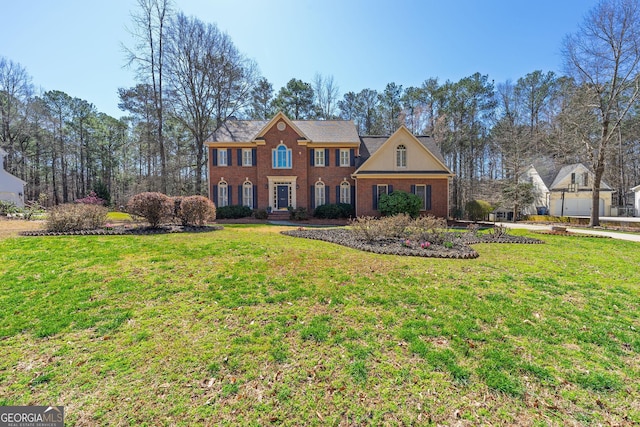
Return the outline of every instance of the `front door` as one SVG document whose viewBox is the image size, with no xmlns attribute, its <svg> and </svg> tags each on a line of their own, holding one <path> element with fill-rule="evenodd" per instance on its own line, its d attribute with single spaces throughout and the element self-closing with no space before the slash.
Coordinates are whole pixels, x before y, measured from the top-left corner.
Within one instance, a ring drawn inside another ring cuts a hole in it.
<svg viewBox="0 0 640 427">
<path fill-rule="evenodd" d="M 278 185 L 277 188 L 277 209 L 287 209 L 289 205 L 289 186 L 287 185 Z"/>
</svg>

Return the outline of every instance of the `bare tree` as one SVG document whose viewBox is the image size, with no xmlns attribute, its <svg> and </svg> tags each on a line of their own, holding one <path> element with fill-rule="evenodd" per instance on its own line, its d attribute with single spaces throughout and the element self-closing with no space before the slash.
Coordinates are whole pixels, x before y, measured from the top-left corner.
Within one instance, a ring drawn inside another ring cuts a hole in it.
<svg viewBox="0 0 640 427">
<path fill-rule="evenodd" d="M 315 74 L 313 84 L 316 97 L 316 101 L 318 108 L 319 118 L 329 120 L 336 118 L 336 112 L 339 95 L 339 87 L 335 84 L 333 76 L 324 76 L 319 73 Z"/>
<path fill-rule="evenodd" d="M 167 176 L 166 153 L 163 130 L 165 116 L 164 101 L 164 75 L 165 45 L 171 12 L 171 0 L 137 0 L 139 11 L 131 16 L 134 26 L 131 32 L 136 42 L 133 49 L 125 48 L 129 65 L 136 64 L 139 77 L 145 82 L 149 82 L 153 90 L 154 109 L 157 120 L 156 135 L 161 166 L 161 191 L 167 193 Z"/>
<path fill-rule="evenodd" d="M 173 19 L 166 52 L 167 78 L 171 91 L 174 117 L 189 131 L 193 140 L 193 149 L 196 154 L 195 175 L 195 193 L 202 194 L 203 171 L 205 164 L 204 142 L 211 132 L 219 127 L 231 116 L 237 114 L 250 102 L 256 74 L 254 64 L 242 56 L 235 47 L 227 34 L 221 33 L 215 24 L 206 24 L 194 17 L 190 18 L 181 13 Z"/>
<path fill-rule="evenodd" d="M 15 159 L 14 144 L 23 144 L 27 143 L 29 139 L 27 129 L 28 125 L 26 109 L 33 90 L 30 77 L 22 66 L 0 56 L 0 148 L 4 148 L 8 150 L 9 157 L 6 167 L 10 170 L 12 165 L 11 164 Z M 19 160 L 21 165 L 20 172 L 23 179 L 26 175 L 24 168 L 25 163 L 22 155 Z"/>
<path fill-rule="evenodd" d="M 592 204 L 590 226 L 598 226 L 600 222 L 599 201 L 601 181 L 606 169 L 606 159 L 621 124 L 630 109 L 636 102 L 640 93 L 640 9 L 638 0 L 604 0 L 588 13 L 577 32 L 566 37 L 563 46 L 563 54 L 567 71 L 583 89 L 588 103 L 587 108 L 595 112 L 593 116 L 598 126 L 597 135 L 582 133 L 579 137 L 590 160 L 595 175 L 592 188 Z"/>
</svg>

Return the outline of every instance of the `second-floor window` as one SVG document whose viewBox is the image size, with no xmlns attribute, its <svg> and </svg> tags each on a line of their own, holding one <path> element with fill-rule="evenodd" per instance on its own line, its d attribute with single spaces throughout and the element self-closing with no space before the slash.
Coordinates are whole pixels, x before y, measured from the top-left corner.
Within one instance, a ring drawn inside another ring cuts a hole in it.
<svg viewBox="0 0 640 427">
<path fill-rule="evenodd" d="M 316 149 L 315 152 L 315 166 L 325 166 L 325 150 L 323 149 Z"/>
<path fill-rule="evenodd" d="M 251 166 L 253 165 L 252 150 L 250 149 L 242 149 L 242 165 L 245 166 Z"/>
<path fill-rule="evenodd" d="M 218 152 L 218 166 L 227 166 L 228 164 L 228 160 L 227 156 L 228 154 L 226 149 L 219 149 Z"/>
<path fill-rule="evenodd" d="M 283 169 L 292 168 L 292 154 L 291 149 L 287 148 L 284 144 L 280 144 L 276 149 L 272 150 L 272 167 L 275 169 Z"/>
<path fill-rule="evenodd" d="M 340 166 L 345 167 L 351 166 L 350 165 L 350 150 L 348 149 L 340 149 Z"/>
</svg>

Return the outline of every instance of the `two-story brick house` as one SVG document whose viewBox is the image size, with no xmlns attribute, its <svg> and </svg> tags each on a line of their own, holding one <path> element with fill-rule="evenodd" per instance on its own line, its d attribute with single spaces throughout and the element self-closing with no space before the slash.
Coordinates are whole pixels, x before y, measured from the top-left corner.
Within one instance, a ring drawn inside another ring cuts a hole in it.
<svg viewBox="0 0 640 427">
<path fill-rule="evenodd" d="M 272 120 L 230 120 L 208 138 L 210 199 L 218 206 L 243 205 L 256 209 L 286 210 L 290 207 L 306 207 L 311 213 L 317 206 L 334 203 L 349 203 L 354 206 L 356 216 L 378 215 L 377 202 L 381 194 L 399 190 L 417 194 L 423 201 L 423 213 L 446 217 L 448 213 L 448 192 L 451 173 L 445 165 L 440 152 L 428 137 L 415 137 L 403 126 L 391 136 L 359 136 L 355 124 L 351 121 L 291 120 L 282 113 L 278 113 Z"/>
</svg>

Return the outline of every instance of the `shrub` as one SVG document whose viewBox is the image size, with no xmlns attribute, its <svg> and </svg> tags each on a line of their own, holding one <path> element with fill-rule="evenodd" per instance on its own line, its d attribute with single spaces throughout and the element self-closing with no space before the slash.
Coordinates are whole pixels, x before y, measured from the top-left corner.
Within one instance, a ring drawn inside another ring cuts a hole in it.
<svg viewBox="0 0 640 427">
<path fill-rule="evenodd" d="M 127 203 L 127 210 L 130 214 L 139 216 L 145 219 L 152 228 L 156 228 L 160 223 L 169 219 L 174 212 L 174 204 L 171 198 L 161 193 L 155 192 L 144 192 L 133 196 Z"/>
<path fill-rule="evenodd" d="M 354 213 L 353 207 L 349 204 L 341 203 L 336 204 L 327 204 L 319 206 L 314 210 L 314 217 L 319 218 L 330 219 L 347 218 L 351 218 Z"/>
<path fill-rule="evenodd" d="M 103 199 L 97 196 L 97 194 L 93 191 L 92 191 L 85 197 L 80 199 L 76 199 L 75 202 L 78 203 L 82 204 L 93 205 L 106 206 L 107 204 L 106 200 Z"/>
<path fill-rule="evenodd" d="M 232 205 L 234 206 L 226 206 L 217 208 L 216 213 L 217 218 L 222 219 L 233 219 L 249 217 L 253 214 L 252 210 L 247 206 Z"/>
<path fill-rule="evenodd" d="M 0 200 L 0 215 L 6 216 L 7 215 L 17 213 L 19 210 L 15 204 L 13 202 L 5 201 Z"/>
<path fill-rule="evenodd" d="M 181 221 L 182 225 L 193 225 L 204 226 L 208 220 L 215 220 L 216 214 L 215 204 L 205 196 L 195 196 L 181 198 L 180 206 L 178 212 L 178 217 Z"/>
<path fill-rule="evenodd" d="M 407 236 L 413 240 L 422 241 L 441 244 L 444 240 L 445 234 L 448 228 L 446 220 L 443 218 L 438 218 L 430 215 L 418 217 L 407 226 Z"/>
<path fill-rule="evenodd" d="M 491 205 L 487 202 L 483 200 L 473 200 L 466 203 L 465 210 L 470 221 L 478 221 L 485 220 L 489 214 L 493 209 Z"/>
<path fill-rule="evenodd" d="M 381 194 L 378 204 L 378 209 L 383 216 L 391 216 L 399 214 L 406 214 L 413 218 L 418 217 L 422 203 L 422 200 L 417 195 L 401 191 L 394 191 L 390 194 Z"/>
<path fill-rule="evenodd" d="M 350 225 L 352 231 L 356 236 L 369 242 L 377 240 L 389 239 L 406 236 L 405 230 L 409 225 L 411 221 L 408 215 L 401 214 L 395 216 L 379 218 L 371 217 L 359 217 L 351 221 Z"/>
<path fill-rule="evenodd" d="M 108 210 L 107 208 L 99 205 L 87 204 L 70 203 L 56 206 L 51 209 L 47 217 L 46 224 L 46 230 L 54 232 L 62 232 L 88 230 L 100 228 L 104 226 L 106 221 Z"/>
<path fill-rule="evenodd" d="M 268 219 L 268 216 L 269 214 L 266 209 L 257 209 L 254 213 L 254 217 L 257 219 L 264 220 Z"/>
<path fill-rule="evenodd" d="M 299 221 L 303 220 L 307 220 L 309 217 L 307 210 L 303 207 L 299 207 L 294 209 L 293 208 L 289 208 L 290 215 L 290 219 L 293 220 Z"/>
</svg>

